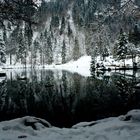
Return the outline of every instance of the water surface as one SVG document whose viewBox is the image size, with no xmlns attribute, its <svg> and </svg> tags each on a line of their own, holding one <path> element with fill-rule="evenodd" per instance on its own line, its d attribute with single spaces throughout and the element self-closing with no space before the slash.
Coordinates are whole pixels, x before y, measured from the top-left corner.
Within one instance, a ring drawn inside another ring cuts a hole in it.
<svg viewBox="0 0 140 140">
<path fill-rule="evenodd" d="M 140 77 L 138 72 L 129 71 L 128 73 L 123 72 L 107 74 L 101 73 L 95 73 L 90 77 L 85 77 L 80 75 L 76 73 L 71 73 L 66 71 L 56 70 L 29 70 L 25 72 L 25 70 L 7 70 L 5 78 L 0 78 L 0 121 L 2 121 L 29 115 L 38 117 L 43 118 L 49 121 L 52 125 L 62 127 L 70 127 L 75 124 L 82 121 L 90 121 L 100 119 L 111 116 L 117 116 L 121 114 L 124 114 L 131 109 L 140 108 L 140 90 L 138 86 L 137 86 L 140 81 Z"/>
</svg>

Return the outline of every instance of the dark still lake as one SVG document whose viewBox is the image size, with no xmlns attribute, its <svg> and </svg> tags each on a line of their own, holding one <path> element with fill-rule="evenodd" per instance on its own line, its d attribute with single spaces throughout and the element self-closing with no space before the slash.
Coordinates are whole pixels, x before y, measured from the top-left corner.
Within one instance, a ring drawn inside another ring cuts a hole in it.
<svg viewBox="0 0 140 140">
<path fill-rule="evenodd" d="M 33 116 L 39 117 L 45 119 L 55 126 L 62 127 L 70 127 L 75 124 L 82 121 L 91 121 L 108 117 L 113 116 L 117 116 L 121 114 L 125 114 L 128 110 L 140 108 L 140 71 L 135 72 L 131 71 L 118 73 L 114 72 L 106 74 L 102 73 L 96 73 L 89 77 L 85 77 L 80 75 L 76 73 L 71 73 L 66 71 L 56 70 L 27 70 L 27 73 L 23 70 L 6 70 L 6 77 L 0 77 L 0 121 L 12 119 L 28 115 Z"/>
</svg>

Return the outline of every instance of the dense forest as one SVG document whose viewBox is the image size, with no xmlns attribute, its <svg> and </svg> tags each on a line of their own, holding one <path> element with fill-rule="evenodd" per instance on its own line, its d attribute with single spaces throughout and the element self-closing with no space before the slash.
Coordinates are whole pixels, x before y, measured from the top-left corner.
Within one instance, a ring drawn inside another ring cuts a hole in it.
<svg viewBox="0 0 140 140">
<path fill-rule="evenodd" d="M 106 56 L 111 55 L 117 59 L 122 59 L 126 57 L 126 54 L 132 56 L 132 59 L 134 59 L 137 53 L 139 56 L 140 36 L 140 4 L 139 0 L 75 0 L 52 0 L 48 1 L 44 0 L 37 1 L 31 0 L 4 0 L 0 2 L 0 20 L 1 18 L 0 27 L 0 40 L 1 64 L 5 63 L 13 65 L 18 64 L 31 64 L 33 67 L 37 65 L 44 65 L 53 63 L 58 64 L 65 63 L 71 60 L 77 60 L 80 56 L 87 55 L 91 55 L 93 63 L 96 59 L 96 56 L 100 55 L 103 60 Z"/>
<path fill-rule="evenodd" d="M 140 47 L 140 0 L 0 0 L 0 140 L 32 139 L 47 140 L 100 140 L 140 140 Z"/>
</svg>

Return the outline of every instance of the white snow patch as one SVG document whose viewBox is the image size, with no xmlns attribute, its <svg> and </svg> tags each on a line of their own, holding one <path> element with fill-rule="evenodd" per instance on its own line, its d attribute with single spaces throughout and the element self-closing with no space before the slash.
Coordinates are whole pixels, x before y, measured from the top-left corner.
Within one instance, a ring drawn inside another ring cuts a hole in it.
<svg viewBox="0 0 140 140">
<path fill-rule="evenodd" d="M 52 127 L 49 123 L 44 120 L 32 117 L 26 117 L 9 121 L 1 122 L 0 125 L 0 139 L 3 140 L 17 140 L 21 138 L 23 139 L 30 140 L 139 140 L 140 136 L 140 110 L 133 110 L 124 115 L 125 116 L 115 117 L 109 118 L 92 122 L 84 122 L 76 125 L 71 128 L 62 128 Z M 30 124 L 30 123 L 34 125 L 36 129 L 30 125 L 28 127 L 28 123 Z M 45 124 L 50 125 L 48 126 L 44 126 Z"/>
<path fill-rule="evenodd" d="M 59 65 L 49 65 L 47 66 L 46 64 L 45 69 L 56 69 L 69 71 L 73 73 L 77 73 L 83 76 L 88 77 L 86 76 L 91 76 L 90 72 L 90 68 L 91 58 L 90 56 L 83 56 L 76 61 L 71 61 L 65 64 Z"/>
<path fill-rule="evenodd" d="M 45 66 L 40 65 L 36 65 L 35 68 L 40 69 L 45 68 L 43 69 L 54 70 L 65 70 L 73 73 L 77 73 L 81 75 L 86 77 L 91 76 L 90 71 L 91 56 L 83 56 L 76 61 L 73 60 L 65 64 L 62 64 L 58 65 L 60 64 L 44 65 Z M 10 65 L 6 64 L 4 67 L 6 70 L 6 68 L 10 69 L 8 68 L 15 69 L 22 69 L 26 67 L 24 66 L 26 65 L 17 63 L 14 65 Z M 31 65 L 29 64 L 25 66 L 28 68 L 31 68 Z M 8 58 L 8 62 L 9 64 L 9 60 Z"/>
</svg>

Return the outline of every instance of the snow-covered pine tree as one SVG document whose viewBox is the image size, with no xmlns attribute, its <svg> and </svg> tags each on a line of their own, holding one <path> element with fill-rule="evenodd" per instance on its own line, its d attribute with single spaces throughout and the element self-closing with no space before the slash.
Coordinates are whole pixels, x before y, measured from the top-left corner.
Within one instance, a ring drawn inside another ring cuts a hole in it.
<svg viewBox="0 0 140 140">
<path fill-rule="evenodd" d="M 6 52 L 5 47 L 5 42 L 4 41 L 2 32 L 0 32 L 0 65 L 3 65 L 1 64 L 6 63 L 6 55 L 5 50 Z"/>
<path fill-rule="evenodd" d="M 59 28 L 59 23 L 60 25 L 59 20 L 59 16 L 55 15 L 53 15 L 51 20 L 51 24 L 52 26 L 57 28 L 58 26 Z"/>
<path fill-rule="evenodd" d="M 75 43 L 74 41 L 75 45 L 74 43 L 73 54 L 73 59 L 76 60 L 80 57 L 80 48 L 79 44 L 78 39 L 79 38 L 75 37 Z"/>
<path fill-rule="evenodd" d="M 71 36 L 72 32 L 72 30 L 70 26 L 70 23 L 68 21 L 68 28 L 67 26 L 68 30 L 68 36 Z"/>
<path fill-rule="evenodd" d="M 61 22 L 60 35 L 62 35 L 65 29 L 65 17 L 63 15 Z"/>
<path fill-rule="evenodd" d="M 21 64 L 25 64 L 25 54 L 26 48 L 24 40 L 23 30 L 21 29 L 20 29 L 17 36 L 17 46 L 18 44 L 17 49 L 16 55 L 17 53 L 16 57 L 17 55 L 17 61 L 20 60 L 21 60 Z"/>
<path fill-rule="evenodd" d="M 6 27 L 4 25 L 3 34 L 3 39 L 6 45 L 7 39 Z"/>
<path fill-rule="evenodd" d="M 65 40 L 63 40 L 62 53 L 61 52 L 62 60 L 62 64 L 66 63 L 66 47 Z"/>
<path fill-rule="evenodd" d="M 18 24 L 12 32 L 9 37 L 7 41 L 6 47 L 7 49 L 7 54 L 9 54 L 10 61 L 10 65 L 12 65 L 12 61 L 14 64 L 15 64 L 17 59 L 14 61 L 14 63 L 12 59 L 12 56 L 15 55 L 16 57 L 17 58 L 17 57 L 16 54 L 18 54 L 14 52 L 17 52 L 18 48 L 18 38 L 17 40 L 20 29 L 20 25 L 19 27 L 20 23 L 20 21 Z M 8 22 L 9 23 L 7 29 L 10 30 L 11 30 L 11 24 Z"/>
<path fill-rule="evenodd" d="M 48 64 L 48 55 L 49 51 L 47 49 L 48 45 L 47 44 L 48 36 L 48 32 L 46 28 L 43 35 L 43 42 L 42 40 L 43 45 L 42 43 L 43 50 L 42 54 L 43 52 L 43 64 L 44 66 L 47 62 Z"/>
<path fill-rule="evenodd" d="M 46 50 L 47 64 L 52 64 L 53 62 L 53 56 L 52 43 L 51 37 L 50 34 L 47 38 L 47 44 L 46 48 L 47 46 Z"/>
<path fill-rule="evenodd" d="M 44 32 L 43 47 L 44 45 L 43 50 L 43 55 L 44 63 L 48 64 L 52 64 L 53 60 L 52 44 L 52 38 L 51 34 L 52 36 L 51 31 L 47 31 L 47 28 Z"/>
<path fill-rule="evenodd" d="M 24 10 L 22 11 L 25 13 L 27 20 L 27 22 L 25 22 L 25 37 L 24 35 L 26 46 L 25 61 L 25 66 L 26 64 L 27 50 L 28 48 L 31 52 L 31 61 L 30 59 L 31 65 L 33 64 L 32 59 L 33 54 L 33 50 L 31 46 L 33 40 L 32 39 L 33 36 L 32 23 L 34 20 L 33 16 L 36 12 L 36 9 L 34 5 L 34 1 L 32 0 L 24 0 L 25 6 Z"/>
<path fill-rule="evenodd" d="M 44 37 L 42 32 L 40 35 L 39 41 L 40 39 L 40 64 L 43 65 L 43 39 Z"/>
<path fill-rule="evenodd" d="M 98 50 L 97 45 L 93 50 L 91 58 L 91 62 L 90 67 L 91 74 L 95 71 L 96 65 L 95 67 L 96 63 L 96 58 L 98 54 Z"/>
<path fill-rule="evenodd" d="M 109 57 L 109 52 L 107 48 L 105 46 L 103 49 L 103 54 L 102 52 L 103 61 L 108 55 Z"/>
<path fill-rule="evenodd" d="M 137 66 L 136 62 L 135 61 L 136 55 L 140 53 L 139 52 L 138 49 L 139 51 L 140 39 L 140 30 L 138 29 L 138 25 L 135 25 L 134 29 L 132 30 L 134 31 L 130 30 L 129 33 L 129 53 L 132 57 L 133 68 L 136 68 Z"/>
<path fill-rule="evenodd" d="M 37 63 L 37 51 L 39 48 L 39 44 L 38 40 L 35 40 L 33 44 L 34 46 L 33 54 L 33 58 L 34 62 L 33 60 L 33 65 L 34 67 Z"/>
<path fill-rule="evenodd" d="M 135 47 L 139 47 L 138 46 L 140 43 L 140 28 L 139 30 L 138 25 L 135 25 L 135 26 L 132 32 L 130 29 L 129 34 L 129 41 L 135 45 Z"/>
<path fill-rule="evenodd" d="M 128 45 L 129 41 L 128 43 L 128 38 L 126 34 L 123 30 L 122 28 L 120 31 L 119 37 L 115 44 L 114 49 L 114 55 L 115 53 L 114 57 L 115 56 L 117 60 L 123 60 L 124 62 L 124 68 L 125 66 L 125 61 L 128 50 Z"/>
<path fill-rule="evenodd" d="M 90 68 L 91 74 L 94 70 L 95 72 L 95 58 L 93 57 L 91 57 L 91 61 Z"/>
</svg>

